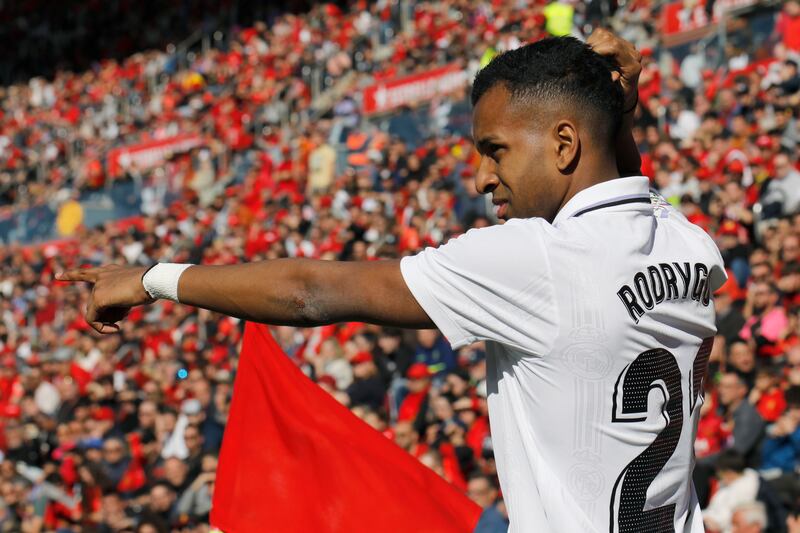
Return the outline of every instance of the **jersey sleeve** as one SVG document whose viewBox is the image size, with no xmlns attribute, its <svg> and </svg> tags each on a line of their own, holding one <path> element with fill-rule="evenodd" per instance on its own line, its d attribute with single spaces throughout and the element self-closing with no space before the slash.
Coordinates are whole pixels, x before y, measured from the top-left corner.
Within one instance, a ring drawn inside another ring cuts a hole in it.
<svg viewBox="0 0 800 533">
<path fill-rule="evenodd" d="M 504 225 L 472 230 L 438 248 L 428 248 L 414 256 L 401 260 L 401 272 L 408 287 L 420 305 L 455 348 L 480 340 L 496 341 L 532 355 L 545 354 L 552 340 L 556 317 L 553 287 L 545 243 L 545 231 L 538 219 L 511 220 Z"/>
<path fill-rule="evenodd" d="M 714 241 L 707 235 L 706 237 L 711 256 L 709 279 L 709 283 L 710 293 L 713 294 L 727 281 L 728 277 L 725 267 L 725 264 L 718 247 Z"/>
<path fill-rule="evenodd" d="M 727 281 L 728 277 L 727 273 L 722 262 L 713 265 L 709 276 L 710 282 L 710 293 L 712 294 L 721 287 Z"/>
</svg>

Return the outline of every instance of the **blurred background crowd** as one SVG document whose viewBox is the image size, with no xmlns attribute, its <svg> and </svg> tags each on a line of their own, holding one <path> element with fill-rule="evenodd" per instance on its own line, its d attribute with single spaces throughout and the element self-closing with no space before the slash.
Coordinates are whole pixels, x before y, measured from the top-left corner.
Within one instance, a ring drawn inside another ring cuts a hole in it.
<svg viewBox="0 0 800 533">
<path fill-rule="evenodd" d="M 224 264 L 282 257 L 363 260 L 400 257 L 444 242 L 468 229 L 496 223 L 489 201 L 477 194 L 473 180 L 478 159 L 470 138 L 469 81 L 495 54 L 550 35 L 585 36 L 602 24 L 636 43 L 645 57 L 634 134 L 654 188 L 717 240 L 731 278 L 715 297 L 718 325 L 697 441 L 695 480 L 708 531 L 800 531 L 800 166 L 800 73 L 800 4 L 796 1 L 569 1 L 387 0 L 282 5 L 254 1 L 74 2 L 55 8 L 40 0 L 0 3 L 0 40 L 10 52 L 0 62 L 0 360 L 0 531 L 206 531 L 218 456 L 230 403 L 243 322 L 167 301 L 133 310 L 118 334 L 99 336 L 82 319 L 88 288 L 53 281 L 54 272 L 83 265 L 177 262 Z M 293 362 L 335 398 L 486 509 L 477 531 L 505 531 L 508 522 L 498 487 L 487 415 L 484 347 L 478 344 L 454 352 L 438 331 L 405 331 L 352 323 L 320 328 L 274 327 L 274 335 Z"/>
</svg>

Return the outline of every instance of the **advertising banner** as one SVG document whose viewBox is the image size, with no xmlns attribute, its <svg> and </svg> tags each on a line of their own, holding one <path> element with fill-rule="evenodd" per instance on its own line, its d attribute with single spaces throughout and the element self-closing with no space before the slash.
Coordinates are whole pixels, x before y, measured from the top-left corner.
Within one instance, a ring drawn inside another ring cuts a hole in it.
<svg viewBox="0 0 800 533">
<path fill-rule="evenodd" d="M 176 153 L 182 153 L 205 144 L 205 138 L 199 134 L 189 133 L 167 138 L 130 145 L 110 150 L 107 155 L 108 173 L 113 176 L 119 175 L 124 168 L 132 164 L 141 169 L 148 169 L 163 163 L 169 155 Z"/>
<path fill-rule="evenodd" d="M 444 95 L 467 85 L 467 72 L 457 65 L 449 65 L 444 67 L 413 75 L 386 81 L 368 87 L 363 90 L 363 110 L 365 114 L 371 114 L 387 112 L 412 103 L 431 99 L 439 95 Z"/>
</svg>

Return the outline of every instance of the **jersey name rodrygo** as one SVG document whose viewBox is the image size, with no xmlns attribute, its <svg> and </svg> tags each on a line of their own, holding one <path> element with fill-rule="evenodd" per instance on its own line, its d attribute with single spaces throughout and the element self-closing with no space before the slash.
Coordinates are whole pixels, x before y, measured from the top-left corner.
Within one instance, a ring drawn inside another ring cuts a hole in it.
<svg viewBox="0 0 800 533">
<path fill-rule="evenodd" d="M 708 307 L 710 300 L 710 289 L 708 277 L 710 271 L 708 264 L 685 262 L 661 263 L 657 265 L 649 265 L 646 269 L 635 273 L 632 280 L 618 289 L 617 294 L 634 322 L 638 322 L 639 318 L 648 310 L 665 301 L 690 298 Z"/>
</svg>

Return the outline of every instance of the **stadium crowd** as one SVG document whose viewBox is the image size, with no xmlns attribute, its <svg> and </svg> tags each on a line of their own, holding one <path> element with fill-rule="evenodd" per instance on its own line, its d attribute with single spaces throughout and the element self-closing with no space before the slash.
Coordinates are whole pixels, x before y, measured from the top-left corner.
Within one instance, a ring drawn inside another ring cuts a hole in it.
<svg viewBox="0 0 800 533">
<path fill-rule="evenodd" d="M 0 90 L 0 210 L 16 212 L 40 205 L 62 205 L 86 194 L 133 182 L 142 196 L 115 198 L 133 204 L 141 215 L 92 227 L 77 226 L 72 238 L 30 246 L 15 242 L 0 248 L 0 479 L 1 531 L 206 531 L 218 454 L 229 408 L 243 324 L 237 320 L 165 301 L 131 311 L 118 334 L 99 336 L 81 318 L 88 289 L 52 281 L 54 273 L 74 266 L 162 261 L 222 264 L 282 257 L 364 260 L 401 257 L 496 220 L 473 186 L 477 157 L 469 138 L 442 122 L 431 134 L 416 141 L 379 131 L 362 116 L 352 88 L 337 100 L 331 112 L 318 115 L 313 105 L 313 70 L 323 64 L 322 89 L 333 90 L 340 81 L 351 87 L 455 62 L 473 72 L 497 53 L 563 30 L 562 12 L 537 3 L 449 1 L 414 4 L 410 31 L 401 31 L 400 2 L 354 3 L 348 11 L 323 3 L 302 16 L 287 15 L 237 31 L 226 46 L 202 51 L 183 63 L 167 52 L 147 51 L 79 73 L 60 71 L 50 80 L 38 78 Z M 605 21 L 638 43 L 645 57 L 634 133 L 654 188 L 718 241 L 730 278 L 715 298 L 719 333 L 713 348 L 696 444 L 696 484 L 709 531 L 800 531 L 800 226 L 799 107 L 800 5 L 789 0 L 778 13 L 775 34 L 759 49 L 728 49 L 721 68 L 708 68 L 697 50 L 665 69 L 653 52 L 659 43 L 653 7 L 646 0 L 629 3 Z M 314 329 L 276 327 L 273 333 L 289 357 L 333 397 L 486 508 L 479 531 L 505 531 L 507 521 L 497 483 L 486 407 L 485 354 L 480 343 L 455 352 L 437 331 L 410 332 L 353 323 Z M 124 161 L 112 172 L 105 158 L 115 146 L 195 132 L 208 141 L 149 169 Z M 580 31 L 603 16 L 592 3 L 570 12 L 566 31 Z M 431 105 L 430 119 L 466 98 L 463 89 Z"/>
</svg>

